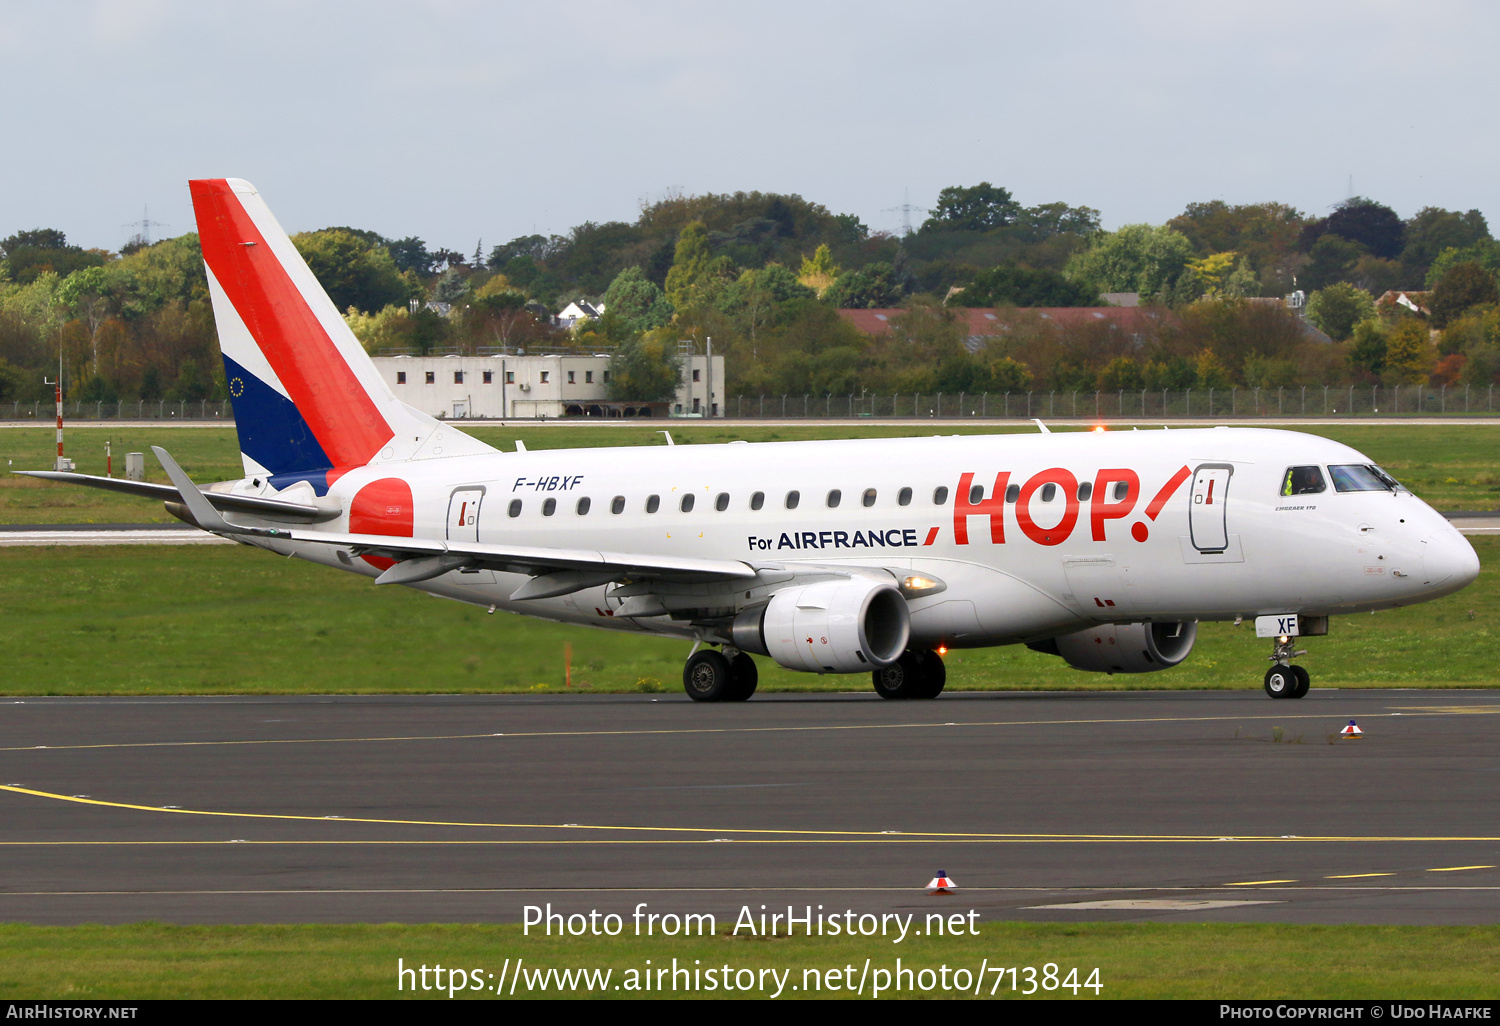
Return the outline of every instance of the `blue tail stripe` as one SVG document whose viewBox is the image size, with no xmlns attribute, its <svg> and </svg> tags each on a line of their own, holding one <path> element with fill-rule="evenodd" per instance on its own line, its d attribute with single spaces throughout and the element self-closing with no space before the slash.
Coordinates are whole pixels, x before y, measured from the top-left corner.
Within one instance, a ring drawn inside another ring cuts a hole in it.
<svg viewBox="0 0 1500 1026">
<path fill-rule="evenodd" d="M 225 354 L 224 361 L 241 451 L 272 473 L 272 484 L 283 478 L 289 483 L 298 480 L 308 480 L 320 495 L 327 491 L 326 472 L 333 464 L 292 401 L 279 393 Z"/>
</svg>

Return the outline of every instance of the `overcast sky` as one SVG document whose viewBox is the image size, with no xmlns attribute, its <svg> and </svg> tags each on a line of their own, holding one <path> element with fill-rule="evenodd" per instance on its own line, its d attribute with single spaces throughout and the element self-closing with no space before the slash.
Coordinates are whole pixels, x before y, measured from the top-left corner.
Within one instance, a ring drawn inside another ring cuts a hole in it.
<svg viewBox="0 0 1500 1026">
<path fill-rule="evenodd" d="M 345 224 L 470 252 L 531 232 L 562 233 L 582 221 L 634 220 L 641 203 L 669 192 L 757 190 L 796 193 L 881 230 L 900 230 L 903 198 L 925 209 L 944 185 L 1003 184 L 1025 205 L 1058 200 L 1099 208 L 1106 226 L 1167 220 L 1192 200 L 1283 201 L 1320 215 L 1354 189 L 1409 216 L 1424 205 L 1481 209 L 1500 232 L 1500 133 L 1495 132 L 1500 4 L 1478 0 L 1082 0 L 890 3 L 472 2 L 85 0 L 46 3 L 0 0 L 0 61 L 7 86 L 0 112 L 0 237 L 20 228 L 59 227 L 80 245 L 119 248 L 148 204 L 156 238 L 192 230 L 189 177 L 243 177 L 255 183 L 289 231 Z"/>
</svg>

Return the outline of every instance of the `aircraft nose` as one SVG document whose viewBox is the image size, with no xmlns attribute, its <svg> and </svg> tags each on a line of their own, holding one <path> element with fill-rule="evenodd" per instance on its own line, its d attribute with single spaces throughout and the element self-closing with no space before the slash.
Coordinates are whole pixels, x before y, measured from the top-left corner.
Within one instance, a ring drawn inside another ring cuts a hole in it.
<svg viewBox="0 0 1500 1026">
<path fill-rule="evenodd" d="M 1447 591 L 1457 591 L 1477 579 L 1480 569 L 1479 557 L 1471 544 L 1456 530 L 1450 528 L 1427 537 L 1422 544 L 1422 566 L 1425 586 L 1436 588 L 1440 587 Z"/>
</svg>

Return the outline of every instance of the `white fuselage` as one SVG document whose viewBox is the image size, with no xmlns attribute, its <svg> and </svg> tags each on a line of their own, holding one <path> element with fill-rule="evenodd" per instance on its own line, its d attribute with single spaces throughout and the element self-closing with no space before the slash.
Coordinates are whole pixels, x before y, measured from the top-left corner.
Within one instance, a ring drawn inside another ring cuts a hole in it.
<svg viewBox="0 0 1500 1026">
<path fill-rule="evenodd" d="M 1045 639 L 1095 623 L 1219 619 L 1270 613 L 1337 614 L 1393 607 L 1454 592 L 1474 579 L 1479 564 L 1472 548 L 1440 514 L 1403 489 L 1282 495 L 1288 467 L 1372 463 L 1348 446 L 1302 433 L 1255 429 L 1198 429 L 546 450 L 391 463 L 351 470 L 329 489 L 343 504 L 370 481 L 399 477 L 412 487 L 415 537 L 743 561 L 755 567 L 837 566 L 929 577 L 946 587 L 910 600 L 913 644 L 971 647 Z M 600 585 L 557 598 L 512 601 L 525 576 L 484 570 L 450 573 L 414 586 L 436 595 L 566 622 L 679 636 L 703 635 L 688 623 L 663 617 L 616 617 L 615 585 Z M 378 569 L 325 546 L 256 539 L 262 547 L 375 577 Z M 350 533 L 348 515 L 311 529 Z M 235 491 L 275 494 L 246 480 Z"/>
</svg>

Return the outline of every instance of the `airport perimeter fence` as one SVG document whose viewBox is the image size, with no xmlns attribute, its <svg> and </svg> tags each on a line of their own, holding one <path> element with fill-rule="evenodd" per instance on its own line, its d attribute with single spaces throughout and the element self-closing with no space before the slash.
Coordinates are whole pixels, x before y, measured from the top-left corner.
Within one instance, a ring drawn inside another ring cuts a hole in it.
<svg viewBox="0 0 1500 1026">
<path fill-rule="evenodd" d="M 1252 418 L 1496 414 L 1495 386 L 1309 386 L 1268 389 L 1235 388 L 1181 390 L 970 393 L 729 396 L 721 414 L 731 419 L 1026 419 L 1063 420 Z M 71 401 L 63 403 L 66 420 L 148 420 L 228 423 L 234 420 L 230 401 L 139 401 L 118 403 Z M 18 402 L 0 402 L 0 422 L 52 423 L 56 409 L 55 401 Z"/>
<path fill-rule="evenodd" d="M 232 422 L 234 415 L 229 401 L 140 401 L 115 403 L 82 401 L 64 401 L 64 420 L 120 420 L 124 421 L 137 420 Z M 56 415 L 56 401 L 50 400 L 34 402 L 0 402 L 0 421 L 52 423 Z"/>
<path fill-rule="evenodd" d="M 730 396 L 723 407 L 724 414 L 731 419 L 1033 419 L 1175 419 L 1460 414 L 1492 414 L 1496 412 L 1495 386 L 1309 386 L 1268 389 L 1234 388 L 1221 389 L 1016 392 L 968 394 L 810 395 Z"/>
</svg>

